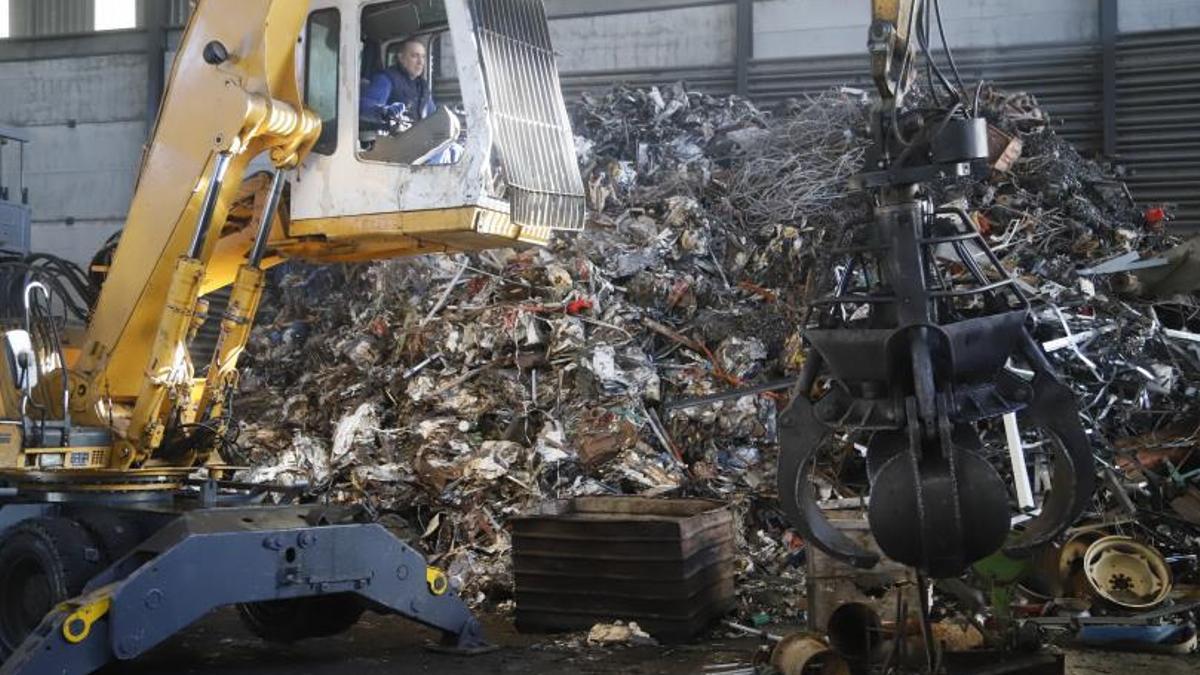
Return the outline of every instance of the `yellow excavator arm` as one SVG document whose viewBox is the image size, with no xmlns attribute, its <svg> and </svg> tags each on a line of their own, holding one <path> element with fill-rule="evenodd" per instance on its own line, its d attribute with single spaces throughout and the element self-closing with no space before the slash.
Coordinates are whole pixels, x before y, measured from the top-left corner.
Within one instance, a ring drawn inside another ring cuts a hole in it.
<svg viewBox="0 0 1200 675">
<path fill-rule="evenodd" d="M 282 170 L 296 166 L 320 134 L 320 120 L 302 104 L 297 84 L 294 45 L 306 13 L 303 3 L 266 0 L 239 1 L 234 12 L 229 2 L 208 0 L 198 5 L 181 42 L 161 110 L 141 169 L 125 228 L 84 340 L 82 352 L 71 372 L 76 416 L 84 423 L 102 424 L 109 419 L 121 421 L 109 466 L 124 468 L 145 461 L 161 441 L 164 425 L 160 414 L 167 397 L 189 397 L 193 372 L 185 353 L 189 330 L 196 322 L 200 284 L 249 161 L 268 150 L 273 164 Z"/>
<path fill-rule="evenodd" d="M 915 70 L 911 65 L 917 49 L 915 40 L 917 29 L 915 23 L 921 13 L 924 0 L 872 0 L 872 22 L 869 32 L 868 49 L 871 59 L 872 76 L 881 99 L 885 102 L 894 101 L 894 105 L 899 106 Z"/>
</svg>

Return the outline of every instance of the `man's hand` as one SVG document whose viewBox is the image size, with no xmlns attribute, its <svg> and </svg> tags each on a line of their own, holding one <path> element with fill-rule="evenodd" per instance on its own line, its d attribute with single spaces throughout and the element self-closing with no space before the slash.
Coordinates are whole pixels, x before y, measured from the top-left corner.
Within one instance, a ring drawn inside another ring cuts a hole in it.
<svg viewBox="0 0 1200 675">
<path fill-rule="evenodd" d="M 407 115 L 406 104 L 397 102 L 383 107 L 381 116 L 386 126 L 386 134 L 391 135 L 398 134 L 408 130 L 413 124 L 413 120 Z"/>
</svg>

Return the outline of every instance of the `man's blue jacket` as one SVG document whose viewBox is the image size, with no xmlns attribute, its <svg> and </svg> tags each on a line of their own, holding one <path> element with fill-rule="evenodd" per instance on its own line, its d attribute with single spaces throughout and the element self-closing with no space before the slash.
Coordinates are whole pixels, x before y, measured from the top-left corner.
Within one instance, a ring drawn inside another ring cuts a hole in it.
<svg viewBox="0 0 1200 675">
<path fill-rule="evenodd" d="M 400 67 L 386 69 L 375 74 L 363 92 L 360 99 L 360 116 L 376 120 L 384 107 L 397 103 L 404 103 L 406 115 L 415 121 L 425 118 L 436 110 L 436 105 L 429 89 L 428 82 L 424 77 L 412 78 Z"/>
</svg>

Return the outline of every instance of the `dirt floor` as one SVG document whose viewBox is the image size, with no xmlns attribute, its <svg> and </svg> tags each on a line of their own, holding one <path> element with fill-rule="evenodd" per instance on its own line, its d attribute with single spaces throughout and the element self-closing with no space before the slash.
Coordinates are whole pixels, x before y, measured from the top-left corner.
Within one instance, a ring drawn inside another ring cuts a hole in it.
<svg viewBox="0 0 1200 675">
<path fill-rule="evenodd" d="M 365 675 L 369 673 L 415 673 L 432 674 L 485 673 L 535 675 L 567 672 L 577 675 L 600 673 L 626 673 L 640 675 L 678 675 L 725 670 L 748 665 L 759 642 L 754 638 L 708 640 L 694 645 L 621 647 L 614 649 L 576 649 L 559 637 L 518 635 L 508 620 L 497 617 L 483 618 L 489 639 L 500 646 L 495 652 L 468 658 L 431 652 L 425 646 L 436 639 L 435 632 L 395 618 L 366 614 L 355 628 L 341 636 L 307 641 L 293 645 L 266 644 L 245 630 L 233 610 L 221 610 L 135 662 L 105 669 L 102 675 L 162 675 L 273 675 L 277 674 L 334 675 Z"/>
<path fill-rule="evenodd" d="M 339 637 L 313 640 L 294 645 L 266 644 L 247 632 L 231 609 L 213 614 L 136 662 L 103 669 L 102 675 L 283 675 L 365 675 L 373 673 L 417 673 L 439 675 L 482 673 L 534 675 L 569 673 L 576 675 L 615 673 L 638 675 L 684 675 L 727 672 L 749 667 L 760 642 L 752 637 L 727 638 L 713 637 L 689 645 L 604 648 L 577 647 L 570 636 L 520 635 L 506 618 L 492 616 L 483 618 L 489 638 L 500 647 L 489 654 L 466 657 L 431 652 L 425 647 L 437 637 L 432 631 L 394 618 L 366 615 L 354 629 Z M 1161 656 L 1088 651 L 1064 651 L 1061 656 L 1062 666 L 1030 672 L 1062 672 L 1066 675 L 1153 673 L 1157 675 L 1189 675 L 1200 672 L 1200 657 Z M 786 633 L 790 627 L 771 627 L 772 632 Z M 968 668 L 951 672 L 973 672 Z"/>
</svg>

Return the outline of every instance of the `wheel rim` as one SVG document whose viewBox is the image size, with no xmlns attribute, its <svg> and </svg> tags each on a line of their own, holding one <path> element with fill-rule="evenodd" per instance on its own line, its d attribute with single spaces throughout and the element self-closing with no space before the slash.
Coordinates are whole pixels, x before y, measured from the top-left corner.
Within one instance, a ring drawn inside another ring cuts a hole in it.
<svg viewBox="0 0 1200 675">
<path fill-rule="evenodd" d="M 0 572 L 0 616 L 0 641 L 10 650 L 16 649 L 23 640 L 40 622 L 53 605 L 53 591 L 50 579 L 41 561 L 33 556 L 25 555 L 10 561 Z"/>
</svg>

